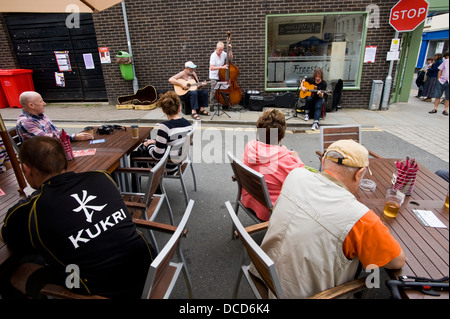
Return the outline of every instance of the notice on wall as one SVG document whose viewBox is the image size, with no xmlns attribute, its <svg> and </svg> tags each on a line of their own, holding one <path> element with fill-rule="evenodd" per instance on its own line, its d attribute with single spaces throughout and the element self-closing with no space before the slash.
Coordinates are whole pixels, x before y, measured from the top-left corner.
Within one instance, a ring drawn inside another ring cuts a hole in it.
<svg viewBox="0 0 450 319">
<path fill-rule="evenodd" d="M 65 80 L 64 73 L 60 72 L 55 72 L 55 74 L 56 86 L 61 87 L 65 87 Z"/>
<path fill-rule="evenodd" d="M 108 47 L 99 47 L 100 60 L 102 64 L 109 63 L 111 63 L 110 52 Z"/>
<path fill-rule="evenodd" d="M 400 52 L 398 51 L 390 51 L 389 53 L 388 51 L 387 57 L 387 61 L 398 61 L 400 58 Z"/>
<path fill-rule="evenodd" d="M 364 59 L 364 63 L 375 63 L 377 48 L 377 46 L 367 46 L 366 49 Z"/>
<path fill-rule="evenodd" d="M 71 71 L 72 71 L 71 65 L 69 57 L 69 51 L 55 51 L 55 55 L 56 59 L 59 69 L 60 72 Z"/>
<path fill-rule="evenodd" d="M 83 54 L 84 64 L 85 62 L 85 68 L 89 70 L 90 69 L 95 69 L 95 65 L 93 59 L 93 57 L 91 53 L 86 53 L 88 54 Z"/>
</svg>

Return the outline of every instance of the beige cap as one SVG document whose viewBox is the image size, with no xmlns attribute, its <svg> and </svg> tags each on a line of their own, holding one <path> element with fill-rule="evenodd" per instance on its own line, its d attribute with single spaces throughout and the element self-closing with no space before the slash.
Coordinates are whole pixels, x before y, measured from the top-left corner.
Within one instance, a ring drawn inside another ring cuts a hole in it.
<svg viewBox="0 0 450 319">
<path fill-rule="evenodd" d="M 329 160 L 350 167 L 354 167 L 361 168 L 369 166 L 369 152 L 365 147 L 358 143 L 352 140 L 340 140 L 330 145 L 327 150 L 324 156 Z M 332 157 L 333 154 L 328 154 L 331 152 L 336 152 L 342 156 L 336 157 Z"/>
</svg>

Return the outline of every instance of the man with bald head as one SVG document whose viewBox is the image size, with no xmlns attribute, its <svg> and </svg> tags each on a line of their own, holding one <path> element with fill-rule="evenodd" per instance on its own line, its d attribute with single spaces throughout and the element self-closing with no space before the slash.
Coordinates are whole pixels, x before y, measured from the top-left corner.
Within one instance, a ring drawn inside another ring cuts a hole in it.
<svg viewBox="0 0 450 319">
<path fill-rule="evenodd" d="M 22 141 L 29 139 L 36 136 L 45 136 L 59 138 L 61 133 L 61 132 L 44 113 L 46 104 L 39 93 L 32 91 L 22 92 L 19 98 L 19 102 L 23 108 L 23 112 L 18 118 L 16 125 L 17 132 L 19 135 Z M 94 137 L 89 133 L 81 132 L 83 133 L 73 134 L 70 137 L 71 141 L 77 141 L 92 140 Z"/>
<path fill-rule="evenodd" d="M 228 65 L 226 64 L 227 54 L 224 50 L 225 46 L 223 42 L 218 42 L 216 46 L 216 50 L 211 54 L 210 59 L 210 68 L 209 77 L 211 84 L 210 99 L 209 101 L 210 109 L 213 113 L 214 109 L 214 101 L 216 92 L 215 87 L 219 79 L 219 70 L 224 69 L 228 69 Z M 231 44 L 229 52 L 230 54 L 230 59 L 233 58 L 233 54 L 231 50 Z"/>
<path fill-rule="evenodd" d="M 368 169 L 369 164 L 368 151 L 364 146 L 351 140 L 341 140 L 330 145 L 322 160 L 323 173 L 313 173 L 303 168 L 293 169 L 286 179 L 270 219 L 269 226 L 261 247 L 275 263 L 285 298 L 302 299 L 352 280 L 357 273 L 359 262 L 366 269 L 382 268 L 399 269 L 405 264 L 405 255 L 400 245 L 375 213 L 357 200 L 355 196 L 361 180 Z"/>
</svg>

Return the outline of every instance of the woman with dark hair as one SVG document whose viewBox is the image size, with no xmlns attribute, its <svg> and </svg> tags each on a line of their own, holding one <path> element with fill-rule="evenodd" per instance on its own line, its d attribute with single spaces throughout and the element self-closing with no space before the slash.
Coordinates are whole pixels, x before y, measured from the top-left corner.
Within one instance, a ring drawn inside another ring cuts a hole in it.
<svg viewBox="0 0 450 319">
<path fill-rule="evenodd" d="M 442 58 L 443 58 L 442 54 L 436 54 L 434 60 L 434 62 L 427 72 L 427 79 L 425 83 L 424 88 L 423 94 L 426 98 L 422 101 L 427 102 L 432 102 L 432 98 L 434 94 L 436 84 L 438 80 L 439 67 L 443 61 Z"/>
<path fill-rule="evenodd" d="M 257 122 L 257 140 L 252 141 L 247 144 L 244 152 L 243 163 L 249 167 L 263 174 L 265 178 L 272 204 L 275 204 L 285 179 L 290 172 L 295 168 L 304 167 L 304 165 L 296 152 L 288 149 L 280 144 L 285 135 L 286 127 L 286 120 L 284 114 L 275 108 L 264 112 Z M 242 202 L 245 207 L 254 211 L 259 219 L 263 221 L 268 221 L 270 217 L 268 209 L 254 199 L 243 188 L 242 193 Z"/>
</svg>

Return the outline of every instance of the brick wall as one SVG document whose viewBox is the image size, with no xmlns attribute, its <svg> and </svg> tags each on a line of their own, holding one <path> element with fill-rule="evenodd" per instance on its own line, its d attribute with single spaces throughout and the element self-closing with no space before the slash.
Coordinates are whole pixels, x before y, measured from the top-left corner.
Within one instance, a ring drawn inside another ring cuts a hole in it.
<svg viewBox="0 0 450 319">
<path fill-rule="evenodd" d="M 0 16 L 0 50 L 1 54 L 0 59 L 0 69 L 13 69 L 18 68 L 17 60 L 13 49 L 11 43 L 7 29 L 2 16 Z"/>
<path fill-rule="evenodd" d="M 345 0 L 341 1 L 259 0 L 246 1 L 240 0 L 126 0 L 126 5 L 137 77 L 141 88 L 147 85 L 154 85 L 159 92 L 171 89 L 168 79 L 174 74 L 182 70 L 185 61 L 192 60 L 199 66 L 198 73 L 201 80 L 208 79 L 209 58 L 218 41 L 226 41 L 226 31 L 232 31 L 232 41 L 235 58 L 234 62 L 240 69 L 239 85 L 243 92 L 251 89 L 264 92 L 265 62 L 265 15 L 278 14 L 366 11 L 365 10 L 370 1 L 355 0 L 351 1 Z M 118 66 L 115 62 L 115 56 L 119 50 L 128 51 L 123 17 L 121 5 L 117 5 L 94 16 L 98 45 L 111 48 L 112 64 L 102 64 L 109 102 L 115 105 L 117 96 L 133 94 L 132 82 L 123 80 Z M 385 80 L 390 63 L 384 60 L 395 32 L 388 21 L 391 8 L 398 0 L 387 0 L 376 3 L 380 7 L 381 22 L 380 29 L 369 29 L 367 36 L 366 45 L 378 45 L 376 64 L 364 64 L 360 90 L 344 92 L 342 106 L 347 107 L 368 107 L 373 79 Z M 10 42 L 5 43 L 5 26 L 0 24 L 0 47 L 6 51 Z M 14 59 L 2 57 L 0 66 L 14 67 Z"/>
</svg>

